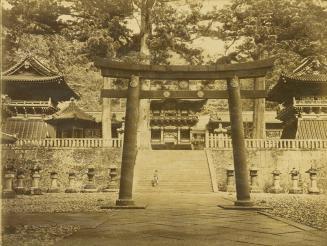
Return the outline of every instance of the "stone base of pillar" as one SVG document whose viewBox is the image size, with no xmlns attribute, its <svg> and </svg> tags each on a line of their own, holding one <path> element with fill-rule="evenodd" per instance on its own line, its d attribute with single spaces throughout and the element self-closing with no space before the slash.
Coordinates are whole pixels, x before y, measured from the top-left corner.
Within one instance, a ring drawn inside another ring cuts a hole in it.
<svg viewBox="0 0 327 246">
<path fill-rule="evenodd" d="M 15 191 L 17 195 L 22 195 L 26 194 L 26 189 L 23 187 L 17 187 L 16 186 Z"/>
<path fill-rule="evenodd" d="M 291 188 L 289 191 L 290 194 L 302 194 L 303 192 L 304 191 L 300 188 Z"/>
<path fill-rule="evenodd" d="M 26 194 L 29 195 L 42 195 L 43 194 L 41 189 L 39 188 L 31 187 L 27 192 Z"/>
<path fill-rule="evenodd" d="M 256 206 L 247 206 L 231 205 L 218 205 L 218 207 L 228 210 L 258 210 L 271 209 L 270 207 Z"/>
<path fill-rule="evenodd" d="M 47 193 L 59 193 L 60 191 L 60 189 L 58 188 L 51 188 L 47 190 Z"/>
<path fill-rule="evenodd" d="M 15 191 L 3 191 L 2 194 L 2 198 L 5 199 L 11 199 L 16 197 L 16 195 Z"/>
<path fill-rule="evenodd" d="M 254 205 L 254 203 L 250 200 L 236 200 L 235 202 L 234 200 L 234 205 L 237 206 L 241 206 L 250 207 Z"/>
<path fill-rule="evenodd" d="M 65 191 L 65 193 L 78 193 L 78 190 L 74 188 L 67 188 Z"/>
<path fill-rule="evenodd" d="M 116 201 L 116 205 L 111 205 L 105 206 L 107 205 L 101 206 L 101 209 L 144 209 L 147 207 L 144 205 L 135 205 L 135 202 L 131 199 L 119 199 L 117 200 Z"/>
</svg>

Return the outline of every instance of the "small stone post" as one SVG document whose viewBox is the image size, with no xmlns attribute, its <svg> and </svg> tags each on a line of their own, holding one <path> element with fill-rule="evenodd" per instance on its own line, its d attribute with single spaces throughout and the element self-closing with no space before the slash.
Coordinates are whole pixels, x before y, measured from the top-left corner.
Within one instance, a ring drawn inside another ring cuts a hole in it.
<svg viewBox="0 0 327 246">
<path fill-rule="evenodd" d="M 88 178 L 88 183 L 85 185 L 83 190 L 82 191 L 82 192 L 89 193 L 97 192 L 98 191 L 95 184 L 95 178 L 94 180 L 95 172 L 95 168 L 93 167 L 89 167 L 88 170 L 87 174 Z"/>
<path fill-rule="evenodd" d="M 50 187 L 47 192 L 50 193 L 59 193 L 60 191 L 58 183 L 58 173 L 54 171 L 52 171 L 51 173 L 50 171 L 50 176 L 51 182 Z"/>
<path fill-rule="evenodd" d="M 16 192 L 16 194 L 25 194 L 26 190 L 24 186 L 24 182 L 25 174 L 24 169 L 22 167 L 17 170 L 17 186 L 15 190 Z"/>
<path fill-rule="evenodd" d="M 41 176 L 39 172 L 41 169 L 38 165 L 34 165 L 34 167 L 29 170 L 31 170 L 31 174 L 32 182 L 29 192 L 30 195 L 42 195 L 42 192 L 40 188 L 39 187 L 39 183 Z"/>
<path fill-rule="evenodd" d="M 235 188 L 234 175 L 234 169 L 232 164 L 231 164 L 227 167 L 226 171 L 227 179 L 226 191 L 229 192 L 235 192 Z"/>
<path fill-rule="evenodd" d="M 76 173 L 72 171 L 73 172 L 70 172 L 68 173 L 69 185 L 67 189 L 66 188 L 65 193 L 76 193 L 78 192 L 76 188 L 75 189 L 76 183 L 75 185 L 76 179 Z"/>
<path fill-rule="evenodd" d="M 289 193 L 294 194 L 299 194 L 303 193 L 302 189 L 299 187 L 298 186 L 299 175 L 299 171 L 294 168 L 293 168 L 290 173 L 292 181 L 292 187 L 289 191 Z"/>
<path fill-rule="evenodd" d="M 258 168 L 256 166 L 252 165 L 250 169 L 250 192 L 253 193 L 258 193 L 260 192 L 258 182 Z"/>
<path fill-rule="evenodd" d="M 281 193 L 283 192 L 282 186 L 281 188 L 280 184 L 280 176 L 281 172 L 277 169 L 276 169 L 272 172 L 273 176 L 273 185 L 270 189 L 270 193 L 276 193 L 274 194 Z"/>
<path fill-rule="evenodd" d="M 118 190 L 117 175 L 118 177 L 117 169 L 116 165 L 113 165 L 109 166 L 109 181 L 107 187 L 102 191 L 105 192 L 117 192 Z"/>
<path fill-rule="evenodd" d="M 308 173 L 309 173 L 310 177 L 310 186 L 308 190 L 308 193 L 311 194 L 319 194 L 320 192 L 318 187 L 317 186 L 317 177 L 318 169 L 311 167 L 310 169 L 305 172 Z"/>
<path fill-rule="evenodd" d="M 15 176 L 14 171 L 14 170 L 13 166 L 7 166 L 4 171 L 4 185 L 2 195 L 3 198 L 14 198 L 16 195 L 15 191 L 13 189 L 13 181 Z"/>
</svg>

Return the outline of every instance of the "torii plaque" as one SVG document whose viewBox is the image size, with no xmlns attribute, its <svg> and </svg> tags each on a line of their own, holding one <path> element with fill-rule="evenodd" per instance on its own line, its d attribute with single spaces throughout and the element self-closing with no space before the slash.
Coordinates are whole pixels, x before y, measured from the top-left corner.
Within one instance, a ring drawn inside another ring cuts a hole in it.
<svg viewBox="0 0 327 246">
<path fill-rule="evenodd" d="M 115 204 L 118 206 L 135 206 L 132 195 L 134 168 L 137 152 L 137 126 L 139 110 L 138 106 L 141 99 L 163 99 L 167 98 L 184 99 L 228 99 L 230 115 L 231 129 L 236 186 L 237 199 L 234 204 L 237 206 L 254 206 L 250 199 L 250 193 L 248 177 L 248 173 L 242 116 L 241 99 L 250 99 L 265 98 L 268 93 L 264 90 L 240 90 L 239 78 L 255 78 L 264 77 L 268 71 L 272 69 L 274 60 L 270 59 L 259 61 L 235 64 L 200 66 L 169 66 L 128 64 L 111 61 L 107 59 L 97 59 L 96 66 L 101 68 L 102 77 L 125 78 L 129 78 L 130 82 L 127 90 L 122 90 L 102 89 L 101 96 L 105 98 L 127 98 L 126 109 L 124 142 L 123 149 L 119 197 Z M 175 91 L 165 90 L 148 91 L 142 90 L 140 85 L 142 79 L 181 80 L 204 80 L 209 79 L 222 80 L 226 80 L 227 84 L 227 90 L 200 90 L 196 91 L 184 90 L 179 90 Z"/>
</svg>

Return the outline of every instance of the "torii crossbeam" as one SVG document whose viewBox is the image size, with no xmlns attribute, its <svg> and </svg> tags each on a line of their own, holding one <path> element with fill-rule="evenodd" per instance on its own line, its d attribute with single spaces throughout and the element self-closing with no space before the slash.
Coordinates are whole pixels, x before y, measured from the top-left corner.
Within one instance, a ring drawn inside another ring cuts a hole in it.
<svg viewBox="0 0 327 246">
<path fill-rule="evenodd" d="M 126 106 L 125 127 L 124 142 L 123 149 L 119 197 L 115 204 L 118 206 L 134 206 L 132 195 L 134 168 L 137 152 L 137 126 L 139 111 L 139 100 L 144 99 L 163 99 L 167 98 L 184 99 L 228 99 L 230 115 L 232 144 L 236 184 L 237 199 L 234 204 L 237 206 L 252 206 L 253 204 L 250 199 L 250 195 L 244 138 L 244 133 L 242 117 L 242 110 L 241 99 L 252 99 L 265 98 L 268 93 L 264 90 L 240 90 L 239 78 L 255 78 L 264 77 L 273 67 L 274 59 L 269 59 L 260 61 L 234 64 L 203 66 L 174 66 L 144 65 L 130 64 L 115 62 L 105 59 L 97 59 L 96 66 L 100 68 L 103 77 L 120 78 L 129 78 L 130 82 L 127 90 L 121 90 L 103 89 L 100 94 L 104 98 L 127 98 Z M 227 90 L 200 90 L 196 91 L 184 90 L 175 91 L 165 90 L 141 90 L 141 83 L 142 79 L 181 80 L 205 80 L 209 79 L 222 80 L 226 80 L 227 84 Z"/>
</svg>

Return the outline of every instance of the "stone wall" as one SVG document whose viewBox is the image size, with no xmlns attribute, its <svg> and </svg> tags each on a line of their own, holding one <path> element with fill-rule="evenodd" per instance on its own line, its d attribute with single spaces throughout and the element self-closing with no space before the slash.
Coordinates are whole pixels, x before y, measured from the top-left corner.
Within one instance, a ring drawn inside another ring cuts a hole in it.
<svg viewBox="0 0 327 246">
<path fill-rule="evenodd" d="M 258 174 L 258 182 L 261 189 L 267 191 L 272 184 L 272 176 L 271 172 L 276 168 L 280 170 L 281 174 L 281 185 L 284 189 L 286 193 L 291 186 L 291 179 L 289 172 L 294 168 L 300 171 L 300 185 L 306 190 L 309 184 L 309 174 L 305 173 L 311 166 L 316 167 L 320 169 L 318 176 L 318 186 L 323 193 L 327 193 L 327 150 L 289 150 L 268 149 L 264 150 L 248 150 L 247 153 L 248 166 L 254 165 L 259 169 Z M 226 186 L 226 169 L 229 164 L 233 164 L 232 150 L 210 150 L 216 172 L 218 186 L 219 190 L 225 190 Z"/>
<path fill-rule="evenodd" d="M 77 179 L 76 186 L 80 188 L 87 181 L 87 177 L 86 173 L 89 166 L 91 165 L 95 167 L 96 174 L 95 178 L 96 184 L 99 188 L 106 186 L 108 179 L 108 171 L 109 165 L 115 164 L 118 168 L 118 173 L 120 173 L 121 155 L 121 149 L 115 148 L 102 148 L 72 149 L 36 148 L 33 148 L 18 148 L 14 149 L 2 148 L 2 154 L 1 156 L 3 165 L 6 164 L 6 160 L 14 158 L 15 160 L 12 164 L 17 168 L 22 167 L 26 170 L 25 187 L 29 187 L 31 182 L 30 173 L 31 164 L 28 163 L 28 160 L 38 160 L 37 164 L 42 168 L 41 173 L 40 188 L 45 190 L 49 188 L 50 184 L 50 176 L 49 172 L 54 171 L 58 172 L 59 179 L 58 180 L 61 187 L 62 191 L 68 186 L 68 172 L 73 171 L 77 172 Z"/>
</svg>

